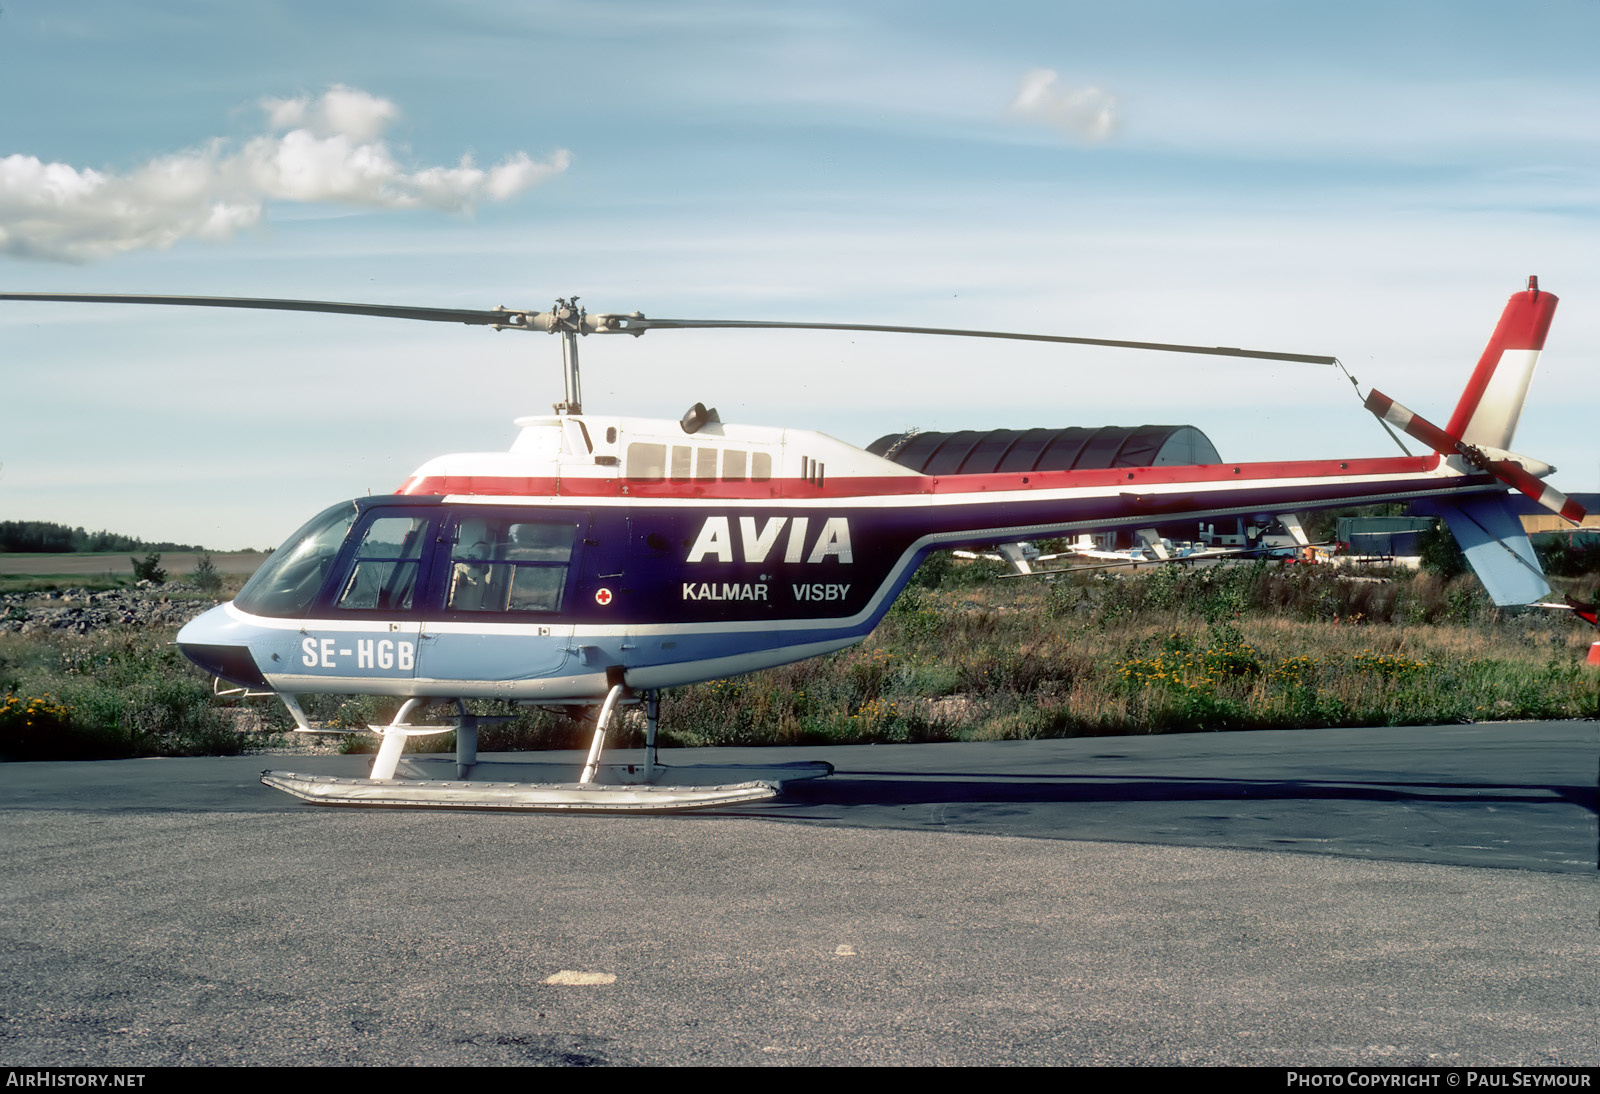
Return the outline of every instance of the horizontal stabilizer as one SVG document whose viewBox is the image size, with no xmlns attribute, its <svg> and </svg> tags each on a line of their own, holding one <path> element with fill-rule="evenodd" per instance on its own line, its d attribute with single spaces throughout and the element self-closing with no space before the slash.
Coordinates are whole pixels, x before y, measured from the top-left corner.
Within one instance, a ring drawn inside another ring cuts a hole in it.
<svg viewBox="0 0 1600 1094">
<path fill-rule="evenodd" d="M 1443 517 L 1476 574 L 1497 606 L 1530 604 L 1539 600 L 1550 592 L 1532 545 L 1506 495 L 1487 495 L 1451 501 L 1437 499 L 1412 503 L 1413 513 Z"/>
</svg>

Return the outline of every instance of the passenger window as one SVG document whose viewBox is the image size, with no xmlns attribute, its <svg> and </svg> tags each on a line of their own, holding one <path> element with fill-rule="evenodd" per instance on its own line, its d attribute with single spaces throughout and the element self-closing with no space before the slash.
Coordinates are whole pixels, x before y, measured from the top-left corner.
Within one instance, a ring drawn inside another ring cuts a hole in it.
<svg viewBox="0 0 1600 1094">
<path fill-rule="evenodd" d="M 714 448 L 699 448 L 696 452 L 696 479 L 702 481 L 714 481 L 717 477 L 718 450 Z"/>
<path fill-rule="evenodd" d="M 756 452 L 751 455 L 751 480 L 761 482 L 771 480 L 771 457 L 770 453 Z"/>
<path fill-rule="evenodd" d="M 402 612 L 411 609 L 428 521 L 421 517 L 383 517 L 373 521 L 366 531 L 355 554 L 355 563 L 338 599 L 340 609 Z"/>
<path fill-rule="evenodd" d="M 632 481 L 659 482 L 666 478 L 666 445 L 636 442 L 628 445 L 627 456 L 626 477 Z"/>
<path fill-rule="evenodd" d="M 687 446 L 673 446 L 670 477 L 674 481 L 688 481 L 691 476 L 691 465 L 692 449 Z"/>
<path fill-rule="evenodd" d="M 556 612 L 561 608 L 577 527 L 566 523 L 521 521 L 508 517 L 470 517 L 459 520 L 451 550 L 451 571 L 446 608 L 455 611 L 513 612 Z"/>
<path fill-rule="evenodd" d="M 745 479 L 746 453 L 742 450 L 729 449 L 724 451 L 723 458 L 722 479 L 730 481 L 741 481 Z"/>
</svg>

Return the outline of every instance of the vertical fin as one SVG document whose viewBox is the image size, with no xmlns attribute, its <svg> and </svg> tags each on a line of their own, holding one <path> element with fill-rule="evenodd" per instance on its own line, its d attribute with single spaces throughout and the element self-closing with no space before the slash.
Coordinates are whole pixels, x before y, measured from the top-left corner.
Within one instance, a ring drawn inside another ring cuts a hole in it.
<svg viewBox="0 0 1600 1094">
<path fill-rule="evenodd" d="M 1507 494 L 1477 496 L 1455 500 L 1434 499 L 1412 503 L 1413 513 L 1442 517 L 1486 590 L 1498 606 L 1530 604 L 1551 592 L 1531 543 L 1511 505 Z"/>
<path fill-rule="evenodd" d="M 1539 290 L 1536 277 L 1530 277 L 1528 290 L 1511 295 L 1504 312 L 1445 429 L 1453 437 L 1472 445 L 1509 449 L 1535 367 L 1551 323 L 1558 298 Z"/>
<path fill-rule="evenodd" d="M 1288 513 L 1278 514 L 1278 519 L 1297 547 L 1304 548 L 1310 545 L 1309 538 L 1296 513 Z"/>
<path fill-rule="evenodd" d="M 1136 535 L 1142 547 L 1157 560 L 1166 560 L 1170 558 L 1166 543 L 1160 536 L 1157 529 L 1153 528 L 1141 528 L 1136 530 Z"/>
<path fill-rule="evenodd" d="M 1022 542 L 999 544 L 996 549 L 1012 568 L 1014 572 L 1020 575 L 1030 575 L 1034 572 L 1030 560 L 1027 549 Z"/>
</svg>

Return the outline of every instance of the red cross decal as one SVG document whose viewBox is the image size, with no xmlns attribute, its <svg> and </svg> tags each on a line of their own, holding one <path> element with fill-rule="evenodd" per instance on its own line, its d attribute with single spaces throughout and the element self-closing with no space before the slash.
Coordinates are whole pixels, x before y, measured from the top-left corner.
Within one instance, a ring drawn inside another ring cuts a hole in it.
<svg viewBox="0 0 1600 1094">
<path fill-rule="evenodd" d="M 601 588 L 595 594 L 595 599 L 596 603 L 602 606 L 606 606 L 610 604 L 614 596 L 608 588 Z"/>
</svg>

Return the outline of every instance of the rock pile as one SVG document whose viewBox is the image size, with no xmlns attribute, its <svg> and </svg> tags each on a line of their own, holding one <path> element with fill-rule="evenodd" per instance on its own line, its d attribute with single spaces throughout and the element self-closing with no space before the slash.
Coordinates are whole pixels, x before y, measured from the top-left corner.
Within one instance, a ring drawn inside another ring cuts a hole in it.
<svg viewBox="0 0 1600 1094">
<path fill-rule="evenodd" d="M 85 634 L 103 627 L 175 628 L 222 602 L 205 596 L 197 586 L 173 581 L 160 585 L 142 582 L 132 588 L 97 591 L 75 588 L 39 593 L 0 594 L 0 633 L 31 634 L 58 631 Z"/>
</svg>

